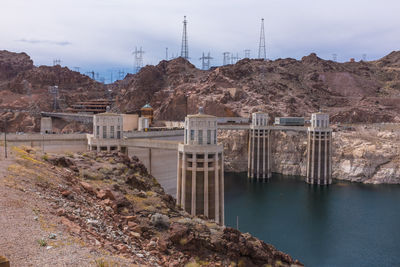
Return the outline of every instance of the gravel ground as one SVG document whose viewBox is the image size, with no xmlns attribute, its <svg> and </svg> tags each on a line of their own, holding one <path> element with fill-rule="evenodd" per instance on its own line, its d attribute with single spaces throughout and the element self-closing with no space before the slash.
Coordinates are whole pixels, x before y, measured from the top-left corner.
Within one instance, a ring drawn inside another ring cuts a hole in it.
<svg viewBox="0 0 400 267">
<path fill-rule="evenodd" d="M 60 218 L 50 213 L 51 208 L 48 202 L 40 195 L 35 191 L 33 186 L 29 187 L 29 177 L 10 178 L 7 173 L 7 169 L 15 160 L 13 154 L 5 161 L 2 147 L 0 147 L 0 191 L 0 254 L 8 258 L 12 266 L 102 266 L 98 262 L 104 262 L 106 266 L 130 266 L 128 259 L 113 257 L 104 252 L 86 245 L 80 240 L 70 236 L 60 222 Z M 47 244 L 42 243 L 42 247 L 37 240 L 44 240 Z M 49 238 L 52 233 L 56 235 L 54 239 Z"/>
</svg>

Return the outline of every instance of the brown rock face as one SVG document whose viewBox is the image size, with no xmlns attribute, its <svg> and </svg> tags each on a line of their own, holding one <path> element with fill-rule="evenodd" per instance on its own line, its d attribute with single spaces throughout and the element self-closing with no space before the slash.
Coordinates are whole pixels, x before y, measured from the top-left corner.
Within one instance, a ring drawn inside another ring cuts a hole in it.
<svg viewBox="0 0 400 267">
<path fill-rule="evenodd" d="M 136 110 L 146 103 L 150 103 L 155 109 L 155 118 L 165 120 L 182 120 L 185 115 L 197 112 L 199 106 L 203 106 L 206 113 L 221 116 L 241 116 L 248 117 L 254 111 L 265 111 L 274 116 L 307 116 L 321 108 L 329 112 L 335 122 L 391 122 L 400 121 L 400 52 L 394 52 L 378 61 L 339 63 L 318 58 L 314 53 L 304 57 L 300 61 L 293 59 L 280 59 L 273 61 L 268 61 L 244 59 L 235 64 L 214 68 L 208 71 L 202 71 L 195 69 L 193 65 L 181 58 L 169 61 L 163 61 L 156 66 L 147 67 L 137 74 L 128 76 L 123 80 L 113 85 L 116 90 L 121 92 L 117 105 L 123 110 Z"/>
<path fill-rule="evenodd" d="M 33 62 L 27 54 L 23 53 L 19 53 L 17 54 L 3 50 L 1 51 L 0 52 L 0 81 L 5 80 L 7 80 L 14 77 L 20 73 L 24 71 L 29 70 L 33 68 Z"/>
<path fill-rule="evenodd" d="M 67 107 L 76 102 L 91 99 L 105 98 L 105 86 L 77 72 L 72 71 L 65 67 L 58 66 L 44 66 L 36 67 L 28 55 L 24 53 L 14 53 L 6 51 L 0 51 L 0 120 L 8 119 L 8 132 L 26 132 L 39 131 L 40 125 L 40 111 L 53 111 L 53 99 L 49 91 L 50 86 L 58 85 L 59 89 L 59 110 L 65 110 Z M 58 131 L 62 132 L 68 123 L 57 123 Z M 72 130 L 79 130 L 79 127 L 72 127 Z M 10 113 L 5 111 L 10 109 Z M 1 127 L 0 131 L 4 131 Z"/>
</svg>

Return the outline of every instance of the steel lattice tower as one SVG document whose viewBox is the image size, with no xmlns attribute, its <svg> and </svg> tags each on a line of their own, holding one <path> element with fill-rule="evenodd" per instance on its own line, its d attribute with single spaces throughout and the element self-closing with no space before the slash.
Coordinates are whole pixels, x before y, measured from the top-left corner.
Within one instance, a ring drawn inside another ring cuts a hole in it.
<svg viewBox="0 0 400 267">
<path fill-rule="evenodd" d="M 198 60 L 202 60 L 202 70 L 208 70 L 210 67 L 210 60 L 213 59 L 210 55 L 210 51 L 206 57 L 204 52 L 203 51 L 202 57 Z"/>
<path fill-rule="evenodd" d="M 187 61 L 189 58 L 188 42 L 187 35 L 187 23 L 186 16 L 184 16 L 183 27 L 182 43 L 181 48 L 181 57 L 185 58 Z"/>
<path fill-rule="evenodd" d="M 143 66 L 143 54 L 145 53 L 142 49 L 142 47 L 139 48 L 141 49 L 137 49 L 137 47 L 135 47 L 135 51 L 131 54 L 133 54 L 135 58 L 135 65 L 134 69 L 135 73 L 138 73 L 139 71 Z"/>
<path fill-rule="evenodd" d="M 266 59 L 266 52 L 265 39 L 264 24 L 264 20 L 262 17 L 261 22 L 261 29 L 260 36 L 259 47 L 258 58 L 261 59 Z"/>
</svg>

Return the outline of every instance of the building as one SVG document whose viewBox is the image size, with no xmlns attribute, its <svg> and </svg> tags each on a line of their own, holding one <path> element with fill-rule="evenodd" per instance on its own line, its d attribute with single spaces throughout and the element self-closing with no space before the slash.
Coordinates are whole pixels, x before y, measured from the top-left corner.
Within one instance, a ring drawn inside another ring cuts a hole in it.
<svg viewBox="0 0 400 267">
<path fill-rule="evenodd" d="M 217 144 L 217 117 L 204 114 L 200 110 L 199 114 L 193 115 L 188 115 L 185 119 L 184 143 L 178 145 L 178 161 L 177 184 L 177 204 L 189 213 L 193 215 L 203 215 L 209 219 L 213 219 L 220 224 L 224 225 L 224 170 L 223 165 L 224 161 L 223 150 L 223 146 Z"/>
<path fill-rule="evenodd" d="M 40 133 L 45 134 L 49 134 L 53 133 L 52 128 L 52 118 L 50 117 L 41 117 L 41 120 Z"/>
<path fill-rule="evenodd" d="M 149 123 L 151 124 L 153 121 L 153 108 L 148 104 L 147 104 L 143 106 L 140 111 L 141 111 L 141 117 L 145 117 L 149 118 Z"/>
<path fill-rule="evenodd" d="M 138 129 L 138 125 L 139 115 L 137 114 L 122 114 L 123 124 L 123 131 L 126 132 L 130 132 Z"/>
<path fill-rule="evenodd" d="M 329 126 L 329 115 L 321 112 L 313 113 L 311 117 L 311 125 L 308 129 L 308 136 L 307 171 L 306 182 L 311 184 L 326 185 L 332 183 L 332 136 L 332 130 Z"/>
<path fill-rule="evenodd" d="M 138 131 L 148 131 L 149 127 L 149 118 L 147 117 L 139 117 L 138 122 L 139 122 L 138 125 Z"/>
<path fill-rule="evenodd" d="M 260 112 L 252 113 L 252 123 L 250 126 L 249 138 L 248 157 L 248 177 L 251 178 L 263 178 L 263 179 L 272 177 L 271 168 L 271 162 L 270 139 L 271 135 L 270 130 L 268 126 L 268 122 L 269 118 L 268 114 Z"/>
<path fill-rule="evenodd" d="M 89 150 L 104 151 L 117 151 L 126 152 L 126 147 L 121 146 L 122 135 L 123 131 L 123 118 L 121 114 L 107 112 L 103 113 L 97 114 L 93 116 L 93 135 L 89 136 L 88 140 Z"/>
</svg>

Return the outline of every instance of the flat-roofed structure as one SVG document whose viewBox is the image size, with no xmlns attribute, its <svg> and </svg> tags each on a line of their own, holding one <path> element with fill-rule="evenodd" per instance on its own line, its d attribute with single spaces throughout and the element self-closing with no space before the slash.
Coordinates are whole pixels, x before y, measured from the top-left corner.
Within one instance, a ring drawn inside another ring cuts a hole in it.
<svg viewBox="0 0 400 267">
<path fill-rule="evenodd" d="M 126 152 L 126 147 L 121 145 L 122 134 L 123 128 L 123 118 L 121 114 L 119 114 L 108 112 L 97 114 L 93 116 L 93 135 L 88 138 L 88 142 L 89 150 L 104 151 L 119 151 Z"/>
</svg>

